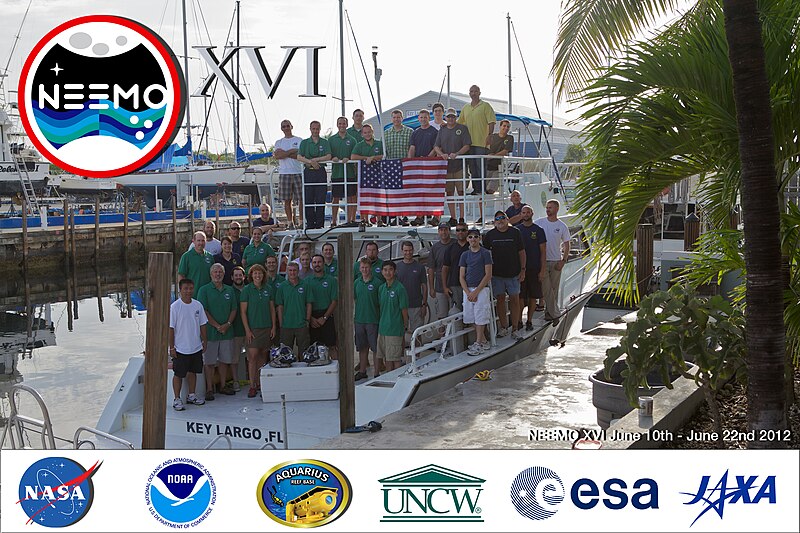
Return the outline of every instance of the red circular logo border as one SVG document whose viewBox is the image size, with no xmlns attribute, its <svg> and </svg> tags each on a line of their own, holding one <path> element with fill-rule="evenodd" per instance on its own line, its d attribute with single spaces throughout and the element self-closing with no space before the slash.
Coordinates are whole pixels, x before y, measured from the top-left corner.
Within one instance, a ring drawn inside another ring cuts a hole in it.
<svg viewBox="0 0 800 533">
<path fill-rule="evenodd" d="M 47 160 L 65 170 L 83 176 L 93 178 L 112 178 L 136 171 L 158 157 L 174 139 L 178 130 L 178 123 L 182 120 L 186 96 L 185 79 L 170 48 L 158 35 L 145 25 L 128 18 L 112 15 L 91 15 L 73 19 L 58 26 L 46 34 L 35 46 L 25 61 L 20 77 L 18 89 L 19 107 L 22 124 L 33 144 Z M 136 32 L 152 44 L 161 54 L 169 70 L 174 90 L 174 104 L 164 136 L 153 148 L 135 162 L 113 170 L 94 171 L 80 168 L 66 163 L 51 153 L 33 132 L 27 115 L 26 86 L 32 64 L 42 49 L 58 35 L 70 28 L 90 22 L 104 22 L 122 25 Z"/>
</svg>

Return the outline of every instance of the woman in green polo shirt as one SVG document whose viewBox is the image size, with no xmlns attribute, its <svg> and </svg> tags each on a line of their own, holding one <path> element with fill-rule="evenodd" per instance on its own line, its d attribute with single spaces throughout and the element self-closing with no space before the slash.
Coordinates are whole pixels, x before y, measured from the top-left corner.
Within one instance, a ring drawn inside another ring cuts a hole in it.
<svg viewBox="0 0 800 533">
<path fill-rule="evenodd" d="M 240 295 L 240 313 L 245 330 L 245 340 L 247 348 L 248 369 L 250 378 L 249 398 L 255 397 L 260 387 L 260 380 L 259 369 L 266 363 L 267 351 L 271 344 L 271 339 L 275 336 L 276 314 L 272 289 L 266 281 L 266 270 L 262 265 L 256 264 L 250 268 L 250 283 L 244 287 Z"/>
<path fill-rule="evenodd" d="M 259 227 L 254 227 L 252 231 L 252 239 L 250 244 L 243 250 L 242 263 L 248 274 L 251 267 L 256 264 L 264 265 L 267 257 L 276 255 L 273 248 L 267 243 L 262 242 L 263 230 Z"/>
</svg>

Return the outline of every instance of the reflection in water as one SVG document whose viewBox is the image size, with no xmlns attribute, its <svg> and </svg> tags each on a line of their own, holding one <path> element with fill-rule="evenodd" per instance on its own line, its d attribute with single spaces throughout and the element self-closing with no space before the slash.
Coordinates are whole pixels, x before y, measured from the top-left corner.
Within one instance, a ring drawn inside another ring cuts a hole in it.
<svg viewBox="0 0 800 533">
<path fill-rule="evenodd" d="M 12 384 L 23 381 L 38 390 L 44 398 L 54 424 L 56 436 L 70 436 L 79 425 L 94 426 L 111 392 L 131 356 L 139 354 L 144 350 L 146 322 L 143 304 L 144 270 L 142 263 L 132 263 L 85 269 L 68 268 L 58 279 L 52 276 L 11 276 L 0 278 L 0 425 L 9 412 L 7 394 Z M 41 419 L 41 413 L 30 403 L 21 405 L 22 413 Z M 107 302 L 120 311 L 107 317 L 104 307 Z"/>
</svg>

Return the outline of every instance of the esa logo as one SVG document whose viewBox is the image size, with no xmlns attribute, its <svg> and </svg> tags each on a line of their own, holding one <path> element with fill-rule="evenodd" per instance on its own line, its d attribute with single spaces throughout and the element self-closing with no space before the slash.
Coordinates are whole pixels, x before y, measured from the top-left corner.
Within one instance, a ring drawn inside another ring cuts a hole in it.
<svg viewBox="0 0 800 533">
<path fill-rule="evenodd" d="M 216 485 L 210 473 L 202 464 L 190 459 L 179 458 L 166 460 L 149 475 L 145 491 L 145 501 L 152 516 L 161 523 L 174 528 L 199 525 L 211 512 L 216 502 Z"/>
<path fill-rule="evenodd" d="M 71 20 L 55 28 L 37 43 L 23 66 L 19 84 L 20 114 L 24 128 L 34 144 L 47 159 L 68 171 L 92 178 L 114 177 L 137 170 L 156 158 L 172 141 L 177 133 L 183 114 L 186 91 L 183 74 L 172 51 L 156 33 L 137 22 L 117 16 L 93 15 Z"/>
<path fill-rule="evenodd" d="M 590 478 L 581 478 L 574 482 L 569 489 L 569 498 L 574 506 L 582 510 L 590 510 L 600 505 L 612 510 L 620 510 L 629 506 L 641 510 L 658 508 L 658 485 L 654 480 L 647 478 L 638 479 L 629 487 L 627 482 L 618 478 L 610 478 L 599 484 Z M 514 480 L 511 487 L 511 500 L 519 514 L 533 520 L 544 520 L 554 515 L 567 497 L 567 491 L 560 477 L 552 470 L 542 467 L 531 467 L 521 472 Z"/>
<path fill-rule="evenodd" d="M 45 527 L 66 527 L 76 523 L 86 516 L 94 501 L 94 489 L 92 477 L 99 469 L 101 462 L 97 462 L 87 470 L 80 464 L 73 460 L 61 457 L 40 459 L 30 466 L 23 475 L 19 484 L 19 498 L 17 502 L 28 517 L 27 524 L 36 523 Z"/>
</svg>

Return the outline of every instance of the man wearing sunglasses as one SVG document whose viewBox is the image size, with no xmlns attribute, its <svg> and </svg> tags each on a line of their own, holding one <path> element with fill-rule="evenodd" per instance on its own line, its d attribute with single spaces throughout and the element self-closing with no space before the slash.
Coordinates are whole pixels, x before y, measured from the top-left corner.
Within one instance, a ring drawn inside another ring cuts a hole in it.
<svg viewBox="0 0 800 533">
<path fill-rule="evenodd" d="M 509 224 L 508 218 L 503 210 L 497 210 L 493 219 L 495 227 L 485 234 L 483 241 L 484 247 L 491 252 L 494 265 L 492 281 L 492 291 L 497 301 L 497 312 L 500 324 L 496 337 L 501 337 L 511 334 L 512 338 L 517 339 L 522 338 L 521 323 L 521 311 L 519 297 L 521 283 L 525 280 L 526 257 L 524 245 L 520 231 Z M 510 302 L 511 322 L 509 327 L 506 309 L 506 293 Z"/>
<path fill-rule="evenodd" d="M 245 248 L 250 244 L 250 240 L 246 237 L 242 236 L 241 227 L 240 223 L 236 221 L 232 221 L 229 225 L 226 233 L 231 240 L 233 246 L 232 251 L 235 254 L 239 255 L 241 257 Z"/>
<path fill-rule="evenodd" d="M 491 303 L 491 298 L 488 286 L 492 278 L 493 261 L 491 253 L 481 246 L 481 238 L 479 229 L 470 229 L 467 236 L 469 248 L 459 259 L 460 281 L 464 296 L 463 301 L 464 314 L 463 319 L 464 324 L 474 324 L 476 332 L 476 342 L 468 347 L 468 354 L 475 356 L 480 355 L 489 349 L 490 345 L 486 337 L 486 327 L 491 319 L 490 307 Z"/>
</svg>

